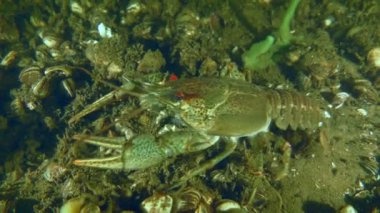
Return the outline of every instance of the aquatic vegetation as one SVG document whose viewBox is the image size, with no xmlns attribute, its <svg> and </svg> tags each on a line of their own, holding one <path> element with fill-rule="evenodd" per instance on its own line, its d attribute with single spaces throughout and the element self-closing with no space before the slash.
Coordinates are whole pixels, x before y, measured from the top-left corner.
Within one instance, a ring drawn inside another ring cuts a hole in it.
<svg viewBox="0 0 380 213">
<path fill-rule="evenodd" d="M 244 63 L 244 67 L 254 70 L 257 69 L 262 69 L 268 66 L 272 62 L 272 58 L 273 54 L 277 52 L 281 48 L 288 45 L 291 41 L 292 37 L 290 28 L 291 22 L 294 16 L 297 7 L 301 0 L 291 0 L 290 4 L 283 18 L 283 20 L 277 32 L 274 33 L 274 35 L 269 35 L 262 41 L 252 44 L 250 48 L 242 55 L 242 59 Z"/>
</svg>

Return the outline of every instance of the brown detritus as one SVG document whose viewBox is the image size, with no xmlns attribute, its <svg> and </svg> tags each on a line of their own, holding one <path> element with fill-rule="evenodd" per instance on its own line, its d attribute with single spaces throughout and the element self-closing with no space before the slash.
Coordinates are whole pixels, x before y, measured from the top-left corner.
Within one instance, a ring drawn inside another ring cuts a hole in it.
<svg viewBox="0 0 380 213">
<path fill-rule="evenodd" d="M 137 71 L 142 73 L 143 74 L 147 74 L 156 72 L 160 72 L 163 67 L 165 66 L 166 62 L 162 55 L 162 53 L 158 50 L 154 51 L 148 50 L 144 55 L 142 59 L 138 62 Z"/>
</svg>

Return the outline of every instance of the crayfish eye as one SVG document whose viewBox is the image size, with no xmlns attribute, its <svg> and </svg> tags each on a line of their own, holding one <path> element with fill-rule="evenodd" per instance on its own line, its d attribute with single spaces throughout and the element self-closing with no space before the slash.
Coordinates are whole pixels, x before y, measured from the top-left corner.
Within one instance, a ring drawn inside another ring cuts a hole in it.
<svg viewBox="0 0 380 213">
<path fill-rule="evenodd" d="M 179 91 L 175 93 L 175 96 L 176 100 L 180 101 L 181 100 L 185 99 L 185 93 L 184 93 L 180 91 Z"/>
<path fill-rule="evenodd" d="M 191 101 L 193 99 L 198 97 L 198 95 L 194 93 L 187 93 L 182 91 L 179 91 L 175 92 L 174 96 L 175 100 L 180 101 Z"/>
</svg>

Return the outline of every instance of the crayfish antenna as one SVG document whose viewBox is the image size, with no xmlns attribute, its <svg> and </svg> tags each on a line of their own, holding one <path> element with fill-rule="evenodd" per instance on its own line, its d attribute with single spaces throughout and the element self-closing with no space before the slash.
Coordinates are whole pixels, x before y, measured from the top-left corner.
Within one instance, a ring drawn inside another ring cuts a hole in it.
<svg viewBox="0 0 380 213">
<path fill-rule="evenodd" d="M 131 90 L 133 89 L 128 89 L 103 80 L 98 78 L 89 71 L 87 69 L 81 68 L 77 68 L 82 71 L 91 77 L 94 81 L 99 82 L 115 90 L 113 91 L 112 91 L 106 95 L 91 104 L 87 106 L 81 111 L 77 114 L 70 118 L 68 122 L 69 125 L 73 124 L 77 122 L 83 117 L 97 110 L 111 102 L 122 99 L 122 98 L 126 96 L 140 97 L 144 94 L 134 91 Z"/>
</svg>

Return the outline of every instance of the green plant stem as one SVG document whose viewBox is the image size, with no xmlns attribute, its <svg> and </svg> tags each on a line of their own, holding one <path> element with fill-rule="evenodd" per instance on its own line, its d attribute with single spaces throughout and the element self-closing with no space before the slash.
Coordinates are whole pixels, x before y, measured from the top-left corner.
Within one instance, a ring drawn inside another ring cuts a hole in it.
<svg viewBox="0 0 380 213">
<path fill-rule="evenodd" d="M 282 47 L 290 44 L 292 37 L 290 30 L 290 26 L 296 10 L 298 5 L 301 0 L 291 0 L 290 4 L 283 18 L 283 20 L 278 30 L 275 34 L 276 36 L 276 40 L 272 35 L 267 36 L 265 40 L 252 44 L 249 50 L 245 52 L 242 56 L 243 63 L 245 68 L 252 69 L 252 70 L 257 69 L 261 69 L 265 68 L 272 63 L 272 58 L 273 54 L 277 52 Z"/>
<path fill-rule="evenodd" d="M 269 58 L 270 61 L 271 54 L 268 59 L 267 57 L 262 58 L 264 57 L 262 56 L 266 56 L 268 52 L 272 47 L 275 41 L 274 37 L 269 35 L 265 40 L 255 43 L 251 46 L 249 50 L 244 53 L 242 57 L 244 64 L 245 67 L 248 68 L 253 69 L 265 67 L 267 64 Z"/>
<path fill-rule="evenodd" d="M 289 44 L 291 39 L 290 26 L 296 10 L 298 5 L 299 4 L 301 0 L 292 0 L 290 5 L 287 10 L 285 14 L 282 22 L 279 28 L 278 33 L 278 41 L 275 43 L 278 43 L 279 46 L 284 46 Z"/>
</svg>

